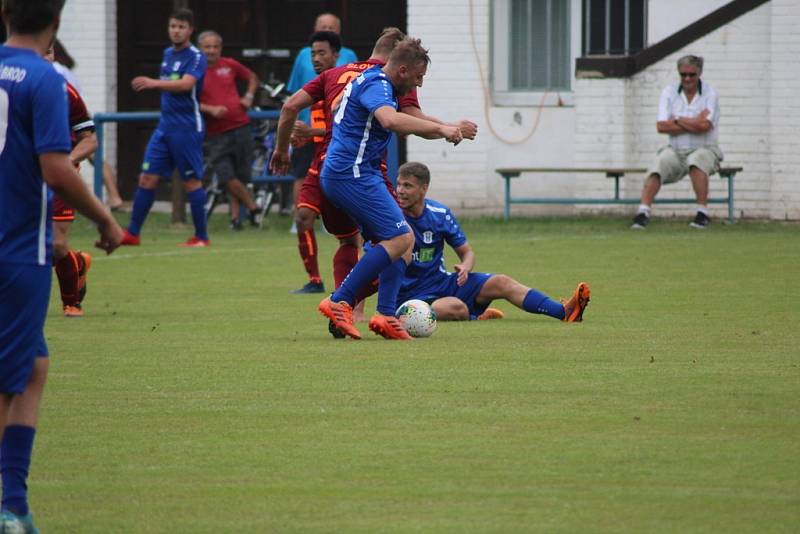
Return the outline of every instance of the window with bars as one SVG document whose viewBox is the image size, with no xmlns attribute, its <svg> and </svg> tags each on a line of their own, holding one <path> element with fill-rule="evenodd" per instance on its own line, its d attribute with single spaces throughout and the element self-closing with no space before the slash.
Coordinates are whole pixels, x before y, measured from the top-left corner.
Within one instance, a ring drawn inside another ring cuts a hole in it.
<svg viewBox="0 0 800 534">
<path fill-rule="evenodd" d="M 516 93 L 551 92 L 570 91 L 572 78 L 571 31 L 571 0 L 496 0 L 492 3 L 493 49 L 492 66 L 495 97 L 502 102 L 503 96 Z"/>
<path fill-rule="evenodd" d="M 647 15 L 647 0 L 583 0 L 583 55 L 630 55 L 640 51 L 644 48 L 646 41 Z"/>
</svg>

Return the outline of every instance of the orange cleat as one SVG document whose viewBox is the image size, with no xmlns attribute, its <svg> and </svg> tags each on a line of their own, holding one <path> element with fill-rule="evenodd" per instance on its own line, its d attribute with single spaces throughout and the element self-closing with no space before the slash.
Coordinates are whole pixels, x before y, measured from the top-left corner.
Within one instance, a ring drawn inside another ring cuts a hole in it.
<svg viewBox="0 0 800 534">
<path fill-rule="evenodd" d="M 399 320 L 396 317 L 379 314 L 375 314 L 370 320 L 368 326 L 371 331 L 387 339 L 404 340 L 411 340 L 413 339 L 403 327 Z"/>
<path fill-rule="evenodd" d="M 184 242 L 178 244 L 178 246 L 185 247 L 197 248 L 204 247 L 210 247 L 210 240 L 205 240 L 201 239 L 196 236 L 192 236 Z"/>
<path fill-rule="evenodd" d="M 562 300 L 565 310 L 565 316 L 563 321 L 568 322 L 581 322 L 583 313 L 590 301 L 590 289 L 587 283 L 582 282 L 579 283 L 572 296 L 567 302 Z"/>
<path fill-rule="evenodd" d="M 495 308 L 487 308 L 482 314 L 477 317 L 477 320 L 484 320 L 503 319 L 505 314 L 500 310 Z"/>
<path fill-rule="evenodd" d="M 92 259 L 91 255 L 85 252 L 79 251 L 76 253 L 81 256 L 84 262 L 84 266 L 82 270 L 79 271 L 79 281 L 78 285 L 79 295 L 79 304 L 84 300 L 87 289 L 86 278 L 89 270 L 91 266 Z"/>
<path fill-rule="evenodd" d="M 127 229 L 124 232 L 123 237 L 119 245 L 126 246 L 140 246 L 140 236 L 131 234 Z"/>
<path fill-rule="evenodd" d="M 82 317 L 84 313 L 80 306 L 64 305 L 63 310 L 64 316 L 69 317 Z"/>
<path fill-rule="evenodd" d="M 343 301 L 338 303 L 333 302 L 329 297 L 320 302 L 318 309 L 322 314 L 329 318 L 335 328 L 346 335 L 354 339 L 361 339 L 361 335 L 354 325 L 352 308 L 348 303 Z"/>
</svg>

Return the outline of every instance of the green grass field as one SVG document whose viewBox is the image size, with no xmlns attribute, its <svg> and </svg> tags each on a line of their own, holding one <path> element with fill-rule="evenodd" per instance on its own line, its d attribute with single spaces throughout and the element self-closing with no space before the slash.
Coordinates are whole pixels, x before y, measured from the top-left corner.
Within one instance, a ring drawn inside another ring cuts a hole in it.
<svg viewBox="0 0 800 534">
<path fill-rule="evenodd" d="M 84 319 L 63 318 L 55 282 L 46 330 L 52 361 L 30 480 L 32 509 L 43 532 L 459 532 L 580 531 L 759 532 L 797 531 L 800 520 L 800 224 L 744 222 L 694 232 L 683 221 L 654 220 L 646 232 L 629 231 L 627 219 L 462 220 L 478 258 L 477 270 L 506 273 L 553 296 L 567 296 L 579 280 L 591 283 L 592 301 L 581 324 L 565 324 L 498 304 L 507 314 L 503 321 L 442 324 L 431 339 L 392 343 L 371 335 L 361 323 L 364 341 L 332 340 L 316 306 L 321 297 L 288 295 L 305 280 L 287 218 L 272 218 L 269 229 L 230 233 L 219 214 L 212 220 L 212 248 L 189 250 L 176 247 L 192 230 L 170 227 L 164 215 L 152 215 L 145 228 L 142 247 L 125 248 L 92 264 Z M 321 265 L 328 285 L 334 239 L 319 234 Z M 73 246 L 88 249 L 94 238 L 87 222 L 74 224 Z"/>
</svg>

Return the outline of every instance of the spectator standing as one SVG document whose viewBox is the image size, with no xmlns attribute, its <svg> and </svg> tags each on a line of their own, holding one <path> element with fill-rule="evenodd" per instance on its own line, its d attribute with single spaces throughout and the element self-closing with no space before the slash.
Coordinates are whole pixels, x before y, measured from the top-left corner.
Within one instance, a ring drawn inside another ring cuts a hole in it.
<svg viewBox="0 0 800 534">
<path fill-rule="evenodd" d="M 253 149 L 253 139 L 250 122 L 247 112 L 252 106 L 259 80 L 255 73 L 234 59 L 222 56 L 223 40 L 217 32 L 205 31 L 198 36 L 198 45 L 208 61 L 208 69 L 200 98 L 201 110 L 207 117 L 207 149 L 209 162 L 220 183 L 228 192 L 231 209 L 231 229 L 242 230 L 239 214 L 241 202 L 249 211 L 251 225 L 258 226 L 260 213 L 251 195 L 244 184 L 250 181 Z M 247 83 L 246 93 L 240 97 L 236 83 L 237 79 Z"/>
<path fill-rule="evenodd" d="M 67 96 L 63 78 L 42 57 L 52 43 L 58 27 L 63 0 L 4 0 L 2 6 L 3 19 L 10 35 L 0 49 L 0 63 L 4 66 L 0 83 L 0 129 L 3 133 L 0 149 L 0 436 L 0 471 L 2 475 L 2 510 L 0 514 L 0 532 L 37 533 L 29 508 L 27 483 L 40 406 L 49 368 L 48 350 L 43 331 L 50 299 L 52 250 L 51 201 L 48 194 L 50 188 L 95 223 L 101 236 L 96 245 L 111 253 L 119 244 L 123 233 L 111 215 L 86 187 L 69 158 L 71 148 Z"/>
<path fill-rule="evenodd" d="M 141 228 L 155 200 L 155 190 L 161 177 L 169 177 L 177 166 L 190 204 L 195 234 L 180 246 L 205 247 L 210 245 L 205 211 L 206 195 L 202 186 L 203 166 L 202 144 L 204 135 L 204 126 L 198 96 L 202 91 L 207 65 L 205 56 L 189 41 L 195 25 L 192 10 L 181 8 L 169 15 L 168 32 L 172 45 L 164 50 L 159 79 L 142 76 L 135 77 L 131 83 L 133 91 L 152 90 L 161 90 L 161 118 L 149 141 L 145 154 L 129 225 L 122 240 L 122 245 L 139 245 Z"/>
<path fill-rule="evenodd" d="M 677 65 L 680 81 L 664 88 L 660 98 L 657 121 L 657 132 L 669 135 L 669 144 L 658 151 L 655 161 L 650 169 L 641 194 L 641 202 L 631 228 L 642 229 L 649 223 L 652 204 L 662 185 L 677 182 L 688 174 L 691 179 L 697 202 L 696 216 L 690 223 L 691 227 L 704 229 L 711 223 L 708 208 L 709 175 L 717 171 L 724 155 L 718 146 L 719 100 L 716 92 L 709 84 L 702 82 L 703 57 L 688 55 L 678 59 Z"/>
</svg>

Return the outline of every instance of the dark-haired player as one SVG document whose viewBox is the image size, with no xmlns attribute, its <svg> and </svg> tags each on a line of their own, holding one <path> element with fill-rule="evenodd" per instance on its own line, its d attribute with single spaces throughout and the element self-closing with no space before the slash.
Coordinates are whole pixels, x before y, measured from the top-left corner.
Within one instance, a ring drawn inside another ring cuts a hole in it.
<svg viewBox="0 0 800 534">
<path fill-rule="evenodd" d="M 567 322 L 580 322 L 584 311 L 590 300 L 590 287 L 585 283 L 580 283 L 569 300 L 563 303 L 552 300 L 545 294 L 522 284 L 507 275 L 472 272 L 475 261 L 475 255 L 455 217 L 447 206 L 426 198 L 430 177 L 429 169 L 422 163 L 408 161 L 399 168 L 397 186 L 398 202 L 415 236 L 412 260 L 404 276 L 397 300 L 398 304 L 410 299 L 418 299 L 429 302 L 440 320 L 494 319 L 503 317 L 502 311 L 487 307 L 494 300 L 503 299 L 530 313 L 542 314 Z M 443 255 L 445 243 L 454 249 L 460 260 L 454 267 L 454 272 L 447 271 Z"/>
<path fill-rule="evenodd" d="M 192 10 L 181 8 L 169 15 L 168 32 L 172 45 L 165 50 L 160 68 L 160 79 L 138 76 L 131 81 L 132 88 L 136 91 L 156 89 L 161 91 L 161 118 L 149 141 L 145 154 L 137 190 L 135 194 L 131 217 L 122 245 L 139 245 L 141 228 L 155 200 L 155 190 L 161 177 L 169 177 L 177 166 L 189 201 L 195 230 L 194 235 L 180 246 L 205 247 L 210 246 L 205 209 L 206 195 L 202 186 L 203 164 L 202 144 L 204 135 L 204 124 L 200 108 L 199 98 L 207 68 L 207 59 L 190 41 L 194 26 Z"/>
<path fill-rule="evenodd" d="M 82 304 L 86 291 L 86 277 L 91 264 L 91 255 L 86 252 L 69 249 L 69 229 L 75 218 L 75 213 L 72 207 L 57 195 L 53 196 L 53 246 L 54 266 L 58 280 L 64 315 L 68 317 L 81 317 L 83 313 Z M 70 82 L 66 81 L 69 109 L 69 124 L 71 132 L 72 151 L 70 153 L 70 160 L 76 167 L 95 152 L 97 145 L 94 123 L 80 94 Z M 53 47 L 51 47 L 45 57 L 50 63 L 54 61 Z"/>
<path fill-rule="evenodd" d="M 48 187 L 98 225 L 100 238 L 96 245 L 111 253 L 119 244 L 123 233 L 109 213 L 86 187 L 69 158 L 71 148 L 67 98 L 64 79 L 42 57 L 54 41 L 64 0 L 4 0 L 2 9 L 9 36 L 0 50 L 0 211 L 0 434 L 0 472 L 2 476 L 2 510 L 0 514 L 0 532 L 38 533 L 28 507 L 27 482 L 40 404 L 49 368 L 48 352 L 43 331 L 51 288 L 52 242 L 51 203 L 48 197 Z"/>
</svg>

